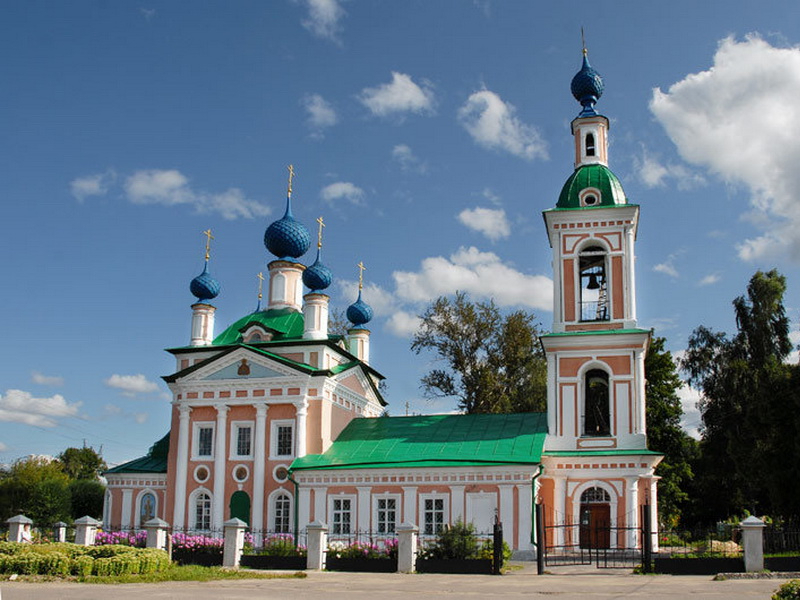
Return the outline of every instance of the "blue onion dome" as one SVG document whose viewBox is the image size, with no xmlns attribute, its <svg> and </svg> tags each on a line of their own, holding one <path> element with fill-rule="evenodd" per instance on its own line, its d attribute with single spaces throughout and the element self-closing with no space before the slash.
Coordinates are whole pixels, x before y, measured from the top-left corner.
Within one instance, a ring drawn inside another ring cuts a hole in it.
<svg viewBox="0 0 800 600">
<path fill-rule="evenodd" d="M 302 277 L 303 283 L 312 291 L 320 291 L 329 287 L 332 282 L 332 273 L 330 269 L 320 261 L 320 250 L 318 247 L 317 256 L 315 262 L 304 271 Z"/>
<path fill-rule="evenodd" d="M 582 68 L 573 78 L 571 84 L 571 91 L 576 100 L 583 106 L 583 110 L 579 116 L 592 116 L 596 114 L 594 106 L 604 91 L 604 83 L 600 74 L 590 66 L 585 50 L 584 52 Z"/>
<path fill-rule="evenodd" d="M 190 288 L 191 294 L 197 297 L 198 302 L 206 302 L 216 297 L 220 291 L 220 283 L 208 273 L 208 263 L 206 262 L 202 273 L 193 279 L 190 284 Z"/>
<path fill-rule="evenodd" d="M 358 300 L 347 308 L 346 314 L 347 318 L 354 326 L 359 327 L 369 322 L 373 316 L 373 311 L 371 307 L 361 299 L 361 290 L 359 290 Z"/>
<path fill-rule="evenodd" d="M 305 254 L 309 247 L 311 242 L 310 234 L 307 228 L 293 217 L 291 209 L 291 196 L 288 196 L 285 215 L 281 219 L 274 222 L 267 228 L 264 237 L 264 243 L 268 251 L 279 258 L 298 258 Z"/>
</svg>

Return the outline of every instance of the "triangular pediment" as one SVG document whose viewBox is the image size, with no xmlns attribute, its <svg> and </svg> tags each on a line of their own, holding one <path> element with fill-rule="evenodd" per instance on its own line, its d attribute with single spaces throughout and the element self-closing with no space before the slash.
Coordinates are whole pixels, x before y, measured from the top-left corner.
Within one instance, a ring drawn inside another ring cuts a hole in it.
<svg viewBox="0 0 800 600">
<path fill-rule="evenodd" d="M 372 385 L 366 372 L 360 364 L 353 365 L 353 367 L 341 372 L 333 377 L 336 383 L 359 395 L 379 404 L 385 404 L 376 392 L 375 386 Z"/>
<path fill-rule="evenodd" d="M 224 352 L 166 378 L 167 382 L 184 381 L 211 381 L 283 378 L 297 376 L 303 372 L 303 366 L 297 363 L 248 347 L 240 347 L 230 352 Z"/>
</svg>

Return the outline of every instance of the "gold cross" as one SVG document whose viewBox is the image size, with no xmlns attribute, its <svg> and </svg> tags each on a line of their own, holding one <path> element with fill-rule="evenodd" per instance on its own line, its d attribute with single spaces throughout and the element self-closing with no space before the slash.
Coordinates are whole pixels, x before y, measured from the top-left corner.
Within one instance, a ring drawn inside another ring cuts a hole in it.
<svg viewBox="0 0 800 600">
<path fill-rule="evenodd" d="M 322 234 L 323 228 L 325 225 L 323 221 L 323 217 L 321 216 L 315 221 L 317 221 L 319 225 L 318 236 L 318 249 L 321 248 L 322 244 Z"/>
<path fill-rule="evenodd" d="M 291 197 L 292 191 L 292 183 L 294 176 L 294 169 L 292 164 L 291 163 L 288 167 L 289 174 L 288 183 L 288 196 Z"/>
<path fill-rule="evenodd" d="M 205 260 L 208 261 L 210 256 L 210 240 L 215 239 L 212 234 L 211 229 L 209 229 L 203 232 L 202 232 L 207 238 L 206 243 L 206 247 Z"/>
<path fill-rule="evenodd" d="M 262 288 L 263 282 L 265 279 L 262 272 L 259 272 L 257 276 L 259 280 L 258 292 L 258 296 L 259 302 L 262 298 Z"/>
<path fill-rule="evenodd" d="M 359 290 L 363 290 L 363 273 L 366 269 L 366 268 L 363 264 L 363 262 L 359 262 L 358 265 L 357 265 L 360 271 L 359 276 Z"/>
</svg>

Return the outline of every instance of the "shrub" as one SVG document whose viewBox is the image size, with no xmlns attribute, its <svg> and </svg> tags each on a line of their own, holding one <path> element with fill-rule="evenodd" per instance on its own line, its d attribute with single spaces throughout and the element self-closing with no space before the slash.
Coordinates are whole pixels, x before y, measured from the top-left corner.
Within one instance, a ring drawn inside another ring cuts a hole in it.
<svg viewBox="0 0 800 600">
<path fill-rule="evenodd" d="M 90 556 L 82 555 L 73 559 L 70 568 L 71 573 L 80 577 L 86 577 L 92 574 L 94 563 L 95 561 Z"/>
<path fill-rule="evenodd" d="M 772 596 L 772 600 L 800 600 L 800 580 L 792 580 L 780 586 Z"/>
<path fill-rule="evenodd" d="M 459 520 L 451 526 L 445 526 L 432 543 L 421 549 L 420 554 L 421 558 L 448 559 L 456 559 L 477 558 L 479 553 L 479 541 L 475 533 L 474 525 Z"/>
</svg>

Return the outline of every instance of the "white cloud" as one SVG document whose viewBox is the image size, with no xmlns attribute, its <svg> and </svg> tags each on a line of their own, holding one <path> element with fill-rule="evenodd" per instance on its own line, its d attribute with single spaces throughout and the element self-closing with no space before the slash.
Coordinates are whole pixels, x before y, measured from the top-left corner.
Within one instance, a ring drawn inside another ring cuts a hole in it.
<svg viewBox="0 0 800 600">
<path fill-rule="evenodd" d="M 372 307 L 375 316 L 388 316 L 394 313 L 398 308 L 397 302 L 395 296 L 375 283 L 370 282 L 364 285 L 362 292 L 362 299 Z M 344 299 L 349 302 L 354 302 L 358 294 L 358 280 L 351 280 L 342 279 L 336 281 Z"/>
<path fill-rule="evenodd" d="M 68 403 L 62 395 L 57 394 L 47 398 L 35 398 L 31 393 L 20 390 L 11 389 L 6 391 L 5 395 L 0 395 L 0 422 L 11 422 L 43 427 L 52 427 L 56 426 L 58 418 L 76 416 L 82 402 Z"/>
<path fill-rule="evenodd" d="M 387 319 L 386 328 L 398 337 L 411 338 L 417 331 L 421 323 L 421 319 L 416 315 L 406 311 L 400 310 L 393 314 Z"/>
<path fill-rule="evenodd" d="M 493 209 L 478 207 L 471 209 L 464 209 L 457 217 L 460 223 L 473 230 L 481 233 L 491 240 L 495 241 L 509 237 L 511 233 L 510 225 L 503 209 Z"/>
<path fill-rule="evenodd" d="M 186 176 L 176 170 L 167 170 L 151 169 L 137 171 L 125 180 L 124 189 L 129 200 L 135 204 L 159 204 L 169 206 L 184 204 L 192 205 L 198 213 L 218 213 L 227 220 L 233 220 L 239 217 L 246 218 L 262 217 L 270 214 L 270 208 L 258 202 L 246 198 L 243 192 L 236 187 L 217 194 L 192 190 Z"/>
<path fill-rule="evenodd" d="M 397 271 L 392 274 L 396 285 L 396 293 L 401 299 L 412 302 L 428 302 L 442 295 L 449 295 L 459 291 L 467 292 L 474 299 L 479 300 L 493 298 L 500 307 L 519 306 L 552 311 L 553 281 L 545 276 L 524 274 L 503 263 L 495 253 L 483 252 L 474 247 L 462 248 L 448 258 L 439 256 L 424 259 L 418 272 Z"/>
<path fill-rule="evenodd" d="M 699 391 L 687 385 L 684 385 L 676 391 L 681 401 L 683 412 L 681 419 L 681 428 L 692 437 L 696 439 L 700 439 L 700 429 L 702 425 L 702 420 L 698 404 L 701 396 Z"/>
<path fill-rule="evenodd" d="M 410 112 L 417 114 L 429 114 L 433 112 L 434 104 L 434 96 L 431 85 L 427 82 L 423 82 L 422 87 L 413 82 L 412 78 L 407 74 L 392 72 L 392 83 L 383 84 L 373 88 L 364 88 L 358 98 L 370 111 L 374 115 L 382 117 Z"/>
<path fill-rule="evenodd" d="M 70 182 L 70 189 L 72 194 L 78 201 L 83 202 L 87 197 L 94 196 L 102 196 L 106 194 L 116 179 L 116 173 L 110 169 L 105 172 L 76 178 Z"/>
<path fill-rule="evenodd" d="M 462 125 L 472 137 L 475 142 L 484 147 L 494 150 L 502 150 L 519 157 L 529 160 L 536 158 L 546 159 L 548 155 L 546 144 L 537 130 L 519 120 L 514 106 L 503 101 L 500 95 L 485 89 L 472 94 L 458 112 L 458 117 Z"/>
<path fill-rule="evenodd" d="M 134 412 L 133 415 L 134 419 L 137 424 L 142 424 L 146 422 L 149 416 L 148 413 L 142 412 Z"/>
<path fill-rule="evenodd" d="M 348 182 L 335 182 L 323 188 L 320 193 L 320 197 L 327 203 L 332 204 L 338 200 L 346 200 L 353 204 L 358 205 L 363 204 L 363 199 L 365 194 L 363 190 L 352 183 Z"/>
<path fill-rule="evenodd" d="M 318 37 L 339 43 L 338 35 L 341 31 L 340 21 L 346 13 L 337 0 L 306 0 L 305 3 L 308 9 L 308 17 L 302 21 L 303 26 L 314 35 Z"/>
<path fill-rule="evenodd" d="M 0 452 L 4 452 L 8 450 L 10 448 L 5 443 L 1 442 L 0 443 Z"/>
<path fill-rule="evenodd" d="M 491 188 L 486 187 L 482 192 L 482 196 L 496 206 L 500 205 L 501 198 L 491 190 Z"/>
<path fill-rule="evenodd" d="M 109 387 L 121 390 L 124 395 L 129 396 L 133 396 L 136 394 L 144 394 L 158 391 L 158 385 L 154 382 L 148 380 L 143 374 L 129 375 L 125 375 L 111 374 L 113 375 L 103 382 Z"/>
<path fill-rule="evenodd" d="M 427 172 L 427 163 L 422 161 L 416 156 L 408 145 L 404 144 L 395 145 L 392 151 L 392 158 L 399 163 L 400 166 L 403 171 L 415 171 L 423 174 Z"/>
<path fill-rule="evenodd" d="M 703 286 L 712 285 L 718 283 L 721 279 L 720 273 L 713 273 L 707 275 L 701 279 L 698 283 L 699 286 Z"/>
<path fill-rule="evenodd" d="M 639 179 L 649 188 L 664 187 L 669 179 L 674 181 L 677 188 L 681 190 L 689 190 L 706 184 L 705 179 L 699 174 L 692 171 L 682 164 L 664 163 L 658 158 L 652 155 L 643 147 L 642 152 L 642 158 L 634 157 L 634 166 L 638 174 Z"/>
<path fill-rule="evenodd" d="M 338 117 L 336 112 L 332 105 L 328 102 L 319 94 L 306 94 L 301 101 L 301 104 L 309 114 L 306 123 L 311 131 L 311 136 L 319 140 L 324 137 L 324 130 L 333 126 L 338 122 Z"/>
<path fill-rule="evenodd" d="M 654 271 L 666 274 L 674 278 L 679 278 L 679 273 L 674 263 L 679 256 L 684 253 L 682 249 L 677 252 L 670 254 L 664 262 L 656 265 L 653 268 Z"/>
<path fill-rule="evenodd" d="M 796 191 L 800 186 L 800 169 L 796 169 L 796 157 L 800 152 L 800 136 L 792 135 L 800 118 L 800 47 L 777 48 L 756 36 L 748 36 L 742 42 L 728 37 L 721 41 L 715 54 L 713 67 L 705 71 L 688 75 L 665 92 L 655 88 L 649 107 L 676 146 L 682 158 L 689 163 L 699 166 L 728 183 L 744 185 L 750 192 L 752 213 L 761 216 L 754 224 L 765 233 L 742 242 L 738 248 L 740 258 L 748 261 L 786 255 L 800 262 L 800 204 L 796 200 Z"/>
<path fill-rule="evenodd" d="M 32 382 L 39 385 L 54 386 L 62 386 L 64 383 L 64 378 L 60 376 L 51 376 L 45 375 L 37 371 L 33 371 L 31 376 Z"/>
</svg>

